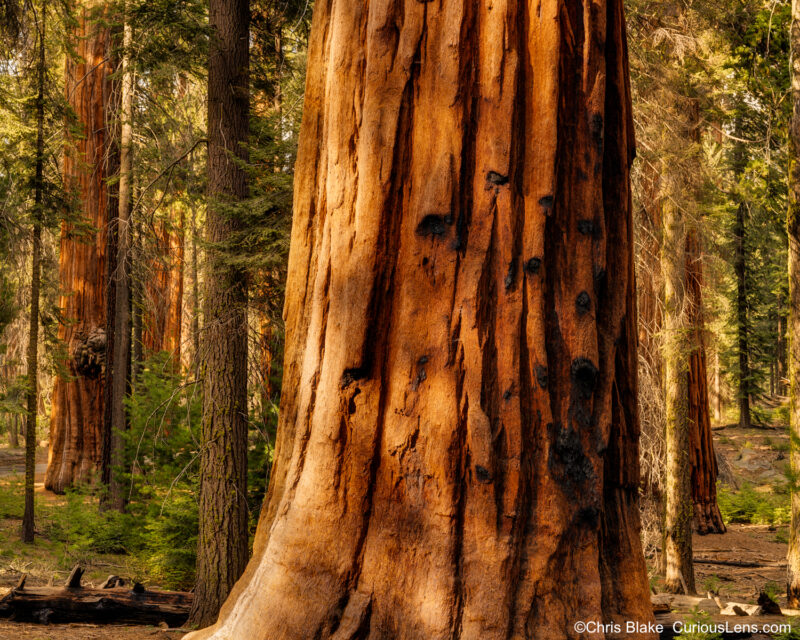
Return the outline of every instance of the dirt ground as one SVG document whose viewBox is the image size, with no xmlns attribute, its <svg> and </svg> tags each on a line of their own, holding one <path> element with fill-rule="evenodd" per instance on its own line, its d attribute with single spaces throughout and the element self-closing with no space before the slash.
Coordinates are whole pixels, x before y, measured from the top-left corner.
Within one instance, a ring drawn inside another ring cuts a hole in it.
<svg viewBox="0 0 800 640">
<path fill-rule="evenodd" d="M 186 630 L 170 631 L 154 627 L 132 627 L 85 625 L 74 624 L 70 625 L 54 625 L 46 626 L 30 624 L 20 624 L 0 621 L 0 639 L 5 640 L 150 640 L 177 640 L 185 635 Z"/>
</svg>

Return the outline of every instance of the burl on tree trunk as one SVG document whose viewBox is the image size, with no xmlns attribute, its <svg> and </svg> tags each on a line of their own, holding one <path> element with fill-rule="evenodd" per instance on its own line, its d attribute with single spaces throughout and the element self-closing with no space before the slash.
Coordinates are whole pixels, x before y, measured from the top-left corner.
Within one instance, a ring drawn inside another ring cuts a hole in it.
<svg viewBox="0 0 800 640">
<path fill-rule="evenodd" d="M 535 9 L 513 0 L 418 2 L 383 0 L 367 3 L 317 0 L 312 28 L 304 119 L 296 170 L 295 211 L 286 299 L 287 337 L 280 427 L 272 476 L 251 562 L 212 628 L 189 635 L 193 640 L 420 639 L 578 638 L 577 620 L 653 620 L 639 534 L 636 322 L 629 170 L 634 149 L 622 0 L 575 3 L 545 0 Z"/>
<path fill-rule="evenodd" d="M 716 485 L 718 470 L 711 429 L 704 319 L 702 297 L 702 263 L 700 242 L 695 230 L 687 234 L 686 249 L 686 274 L 690 332 L 690 351 L 688 371 L 688 410 L 692 496 L 694 508 L 693 518 L 695 530 L 701 535 L 726 532 L 726 527 L 718 506 Z"/>
<path fill-rule="evenodd" d="M 75 483 L 90 479 L 97 472 L 102 456 L 102 430 L 104 411 L 104 365 L 106 346 L 105 292 L 107 191 L 106 186 L 105 155 L 109 141 L 106 126 L 106 106 L 109 102 L 111 65 L 108 61 L 109 28 L 97 20 L 104 6 L 95 0 L 87 0 L 78 7 L 78 19 L 72 35 L 78 57 L 66 56 L 65 91 L 67 100 L 78 121 L 68 123 L 68 128 L 77 127 L 80 133 L 68 136 L 63 162 L 64 184 L 75 200 L 76 208 L 72 215 L 80 218 L 80 225 L 66 221 L 62 224 L 59 260 L 60 306 L 64 320 L 59 326 L 58 337 L 66 350 L 64 363 L 68 376 L 57 376 L 53 389 L 49 460 L 44 486 L 59 493 Z M 79 229 L 85 223 L 89 229 Z"/>
</svg>

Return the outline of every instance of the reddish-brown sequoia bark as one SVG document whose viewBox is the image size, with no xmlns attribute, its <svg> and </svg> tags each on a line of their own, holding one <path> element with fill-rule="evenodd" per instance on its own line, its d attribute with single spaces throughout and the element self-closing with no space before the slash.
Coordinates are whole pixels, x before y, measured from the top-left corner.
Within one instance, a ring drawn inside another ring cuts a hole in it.
<svg viewBox="0 0 800 640">
<path fill-rule="evenodd" d="M 175 221 L 160 220 L 155 223 L 158 256 L 151 266 L 151 276 L 147 283 L 143 327 L 143 346 L 149 354 L 165 351 L 170 354 L 172 362 L 178 367 L 181 361 L 182 315 L 184 283 L 184 226 L 185 214 L 182 204 L 175 204 Z"/>
<path fill-rule="evenodd" d="M 718 469 L 714 450 L 710 419 L 707 364 L 705 344 L 705 333 L 702 302 L 702 266 L 700 244 L 696 232 L 691 232 L 687 235 L 686 252 L 686 270 L 691 348 L 688 376 L 688 389 L 689 397 L 688 410 L 691 464 L 692 468 L 692 495 L 694 506 L 693 518 L 696 531 L 702 535 L 712 533 L 724 533 L 726 528 L 717 503 L 716 485 Z"/>
<path fill-rule="evenodd" d="M 65 346 L 67 358 L 65 365 L 70 377 L 57 377 L 53 390 L 49 461 L 44 486 L 58 493 L 77 482 L 88 480 L 99 470 L 104 409 L 103 369 L 106 345 L 105 316 L 106 223 L 107 203 L 105 158 L 108 141 L 106 125 L 106 106 L 109 102 L 111 65 L 108 60 L 109 32 L 107 25 L 96 22 L 103 2 L 88 0 L 77 7 L 77 23 L 72 37 L 78 58 L 67 56 L 65 67 L 65 97 L 76 116 L 79 133 L 70 137 L 65 149 L 63 166 L 65 186 L 77 196 L 77 214 L 94 229 L 76 238 L 76 226 L 65 221 L 62 225 L 59 264 L 59 276 L 62 293 L 60 304 L 65 321 L 59 326 L 59 338 Z"/>
<path fill-rule="evenodd" d="M 652 619 L 639 533 L 636 324 L 629 170 L 634 151 L 622 1 L 610 0 L 588 3 L 545 0 L 529 8 L 516 0 L 417 2 L 382 0 L 366 3 L 317 0 L 311 36 L 304 121 L 300 144 L 286 305 L 287 337 L 280 427 L 272 478 L 251 561 L 213 627 L 186 637 L 220 640 L 535 638 L 539 640 L 586 637 L 573 629 L 576 620 Z"/>
</svg>

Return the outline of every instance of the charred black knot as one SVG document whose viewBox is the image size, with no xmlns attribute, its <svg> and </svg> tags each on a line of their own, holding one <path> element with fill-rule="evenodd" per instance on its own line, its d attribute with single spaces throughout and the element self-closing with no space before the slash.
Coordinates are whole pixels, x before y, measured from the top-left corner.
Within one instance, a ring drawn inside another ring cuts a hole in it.
<svg viewBox="0 0 800 640">
<path fill-rule="evenodd" d="M 582 291 L 577 297 L 575 303 L 577 312 L 579 316 L 581 316 L 591 311 L 591 299 L 587 291 Z"/>
<path fill-rule="evenodd" d="M 358 367 L 356 368 L 350 368 L 345 370 L 342 376 L 340 385 L 342 389 L 346 388 L 356 381 L 367 377 L 367 373 L 365 367 Z"/>
<path fill-rule="evenodd" d="M 547 210 L 552 209 L 554 202 L 554 196 L 548 195 L 540 198 L 539 203 L 543 208 Z"/>
<path fill-rule="evenodd" d="M 106 334 L 104 329 L 97 327 L 87 333 L 83 332 L 77 335 L 72 354 L 75 370 L 77 374 L 88 379 L 95 379 L 99 377 L 105 368 Z"/>
<path fill-rule="evenodd" d="M 594 231 L 594 222 L 589 219 L 583 219 L 578 221 L 577 226 L 579 232 L 583 235 L 589 236 L 593 235 Z"/>
<path fill-rule="evenodd" d="M 484 484 L 490 484 L 492 481 L 492 476 L 490 472 L 485 468 L 477 464 L 475 467 L 476 474 L 478 481 Z"/>
<path fill-rule="evenodd" d="M 411 385 L 412 390 L 416 391 L 419 387 L 427 378 L 427 374 L 425 368 L 420 368 L 416 376 Z"/>
<path fill-rule="evenodd" d="M 548 428 L 551 443 L 549 459 L 549 466 L 554 476 L 564 489 L 572 493 L 576 492 L 584 482 L 595 475 L 590 461 L 585 454 L 578 432 L 571 428 L 563 429 L 560 424 L 549 423 Z"/>
<path fill-rule="evenodd" d="M 508 400 L 512 397 L 512 389 L 508 388 L 503 394 L 503 399 L 507 401 Z"/>
<path fill-rule="evenodd" d="M 494 171 L 490 171 L 487 173 L 486 180 L 493 185 L 502 186 L 508 184 L 509 180 L 508 176 L 499 173 Z"/>
<path fill-rule="evenodd" d="M 570 373 L 573 388 L 577 395 L 578 399 L 587 400 L 591 398 L 595 390 L 597 378 L 599 372 L 596 366 L 587 358 L 582 357 L 573 360 Z"/>
<path fill-rule="evenodd" d="M 580 509 L 576 516 L 576 520 L 579 527 L 584 528 L 584 527 L 592 529 L 596 528 L 598 526 L 600 513 L 596 507 L 588 506 Z"/>
<path fill-rule="evenodd" d="M 542 389 L 546 389 L 548 384 L 548 369 L 541 365 L 537 365 L 535 369 L 535 373 L 536 377 L 538 383 Z"/>
<path fill-rule="evenodd" d="M 534 275 L 538 273 L 541 267 L 542 261 L 539 257 L 533 257 L 528 260 L 525 264 L 524 268 L 526 273 Z"/>
<path fill-rule="evenodd" d="M 425 366 L 429 361 L 428 356 L 424 355 L 418 359 L 417 364 L 417 374 L 411 384 L 412 390 L 416 391 L 419 387 L 427 378 L 427 374 Z"/>
<path fill-rule="evenodd" d="M 421 220 L 416 229 L 416 235 L 423 237 L 431 236 L 434 237 L 444 235 L 447 231 L 447 226 L 452 223 L 452 217 L 448 215 L 432 214 L 428 214 Z"/>
</svg>

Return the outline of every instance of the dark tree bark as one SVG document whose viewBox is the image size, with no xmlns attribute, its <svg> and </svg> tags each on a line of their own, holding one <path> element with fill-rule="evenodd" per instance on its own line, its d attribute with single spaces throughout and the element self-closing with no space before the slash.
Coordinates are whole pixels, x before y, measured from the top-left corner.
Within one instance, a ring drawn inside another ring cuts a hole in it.
<svg viewBox="0 0 800 640">
<path fill-rule="evenodd" d="M 31 300 L 29 323 L 27 357 L 27 423 L 25 443 L 25 502 L 21 532 L 21 540 L 26 543 L 33 543 L 35 526 L 34 515 L 34 498 L 36 443 L 38 408 L 38 357 L 40 301 L 42 232 L 44 201 L 44 173 L 45 151 L 44 140 L 45 108 L 46 44 L 46 18 L 47 6 L 43 1 L 37 17 L 38 49 L 36 112 L 36 127 L 37 131 L 34 188 L 33 227 L 32 231 Z"/>
<path fill-rule="evenodd" d="M 296 169 L 294 220 L 286 300 L 287 338 L 277 453 L 251 561 L 215 625 L 188 638 L 269 640 L 578 638 L 576 620 L 653 620 L 639 535 L 636 320 L 629 168 L 634 148 L 622 1 L 608 0 L 585 5 L 543 0 L 535 12 L 514 0 L 356 3 L 317 0 L 311 36 L 304 120 Z"/>
<path fill-rule="evenodd" d="M 791 53 L 791 74 L 793 113 L 789 134 L 790 149 L 789 158 L 789 206 L 787 218 L 787 230 L 789 242 L 788 267 L 789 280 L 788 349 L 788 372 L 790 383 L 791 412 L 790 417 L 791 449 L 791 468 L 795 474 L 800 473 L 800 397 L 800 0 L 792 0 L 792 13 L 790 37 Z M 793 489 L 787 577 L 787 601 L 789 607 L 800 607 L 800 492 Z"/>
<path fill-rule="evenodd" d="M 196 588 L 190 619 L 191 623 L 206 627 L 215 620 L 221 606 L 246 566 L 248 556 L 247 461 L 247 291 L 245 274 L 227 263 L 219 244 L 225 242 L 237 228 L 236 215 L 232 208 L 247 195 L 246 171 L 240 162 L 247 159 L 249 96 L 248 86 L 249 42 L 249 0 L 210 0 L 209 15 L 211 30 L 208 83 L 208 156 L 209 204 L 206 220 L 206 239 L 209 244 L 205 267 L 204 326 L 201 351 L 203 399 L 200 510 Z"/>
<path fill-rule="evenodd" d="M 63 165 L 65 187 L 74 192 L 79 209 L 75 213 L 94 228 L 87 237 L 75 237 L 76 226 L 67 220 L 62 224 L 59 260 L 59 279 L 63 293 L 60 300 L 62 315 L 70 321 L 60 325 L 58 335 L 67 352 L 66 365 L 70 378 L 57 377 L 53 388 L 49 462 L 45 478 L 45 487 L 58 493 L 73 485 L 99 476 L 102 457 L 102 433 L 104 421 L 104 364 L 107 341 L 105 307 L 107 193 L 105 160 L 109 142 L 106 117 L 110 94 L 109 27 L 100 18 L 105 5 L 97 0 L 84 0 L 77 8 L 77 24 L 72 35 L 77 57 L 67 56 L 65 67 L 65 90 L 67 101 L 76 114 L 81 136 L 68 135 Z"/>
<path fill-rule="evenodd" d="M 703 277 L 701 244 L 695 230 L 687 234 L 686 253 L 686 274 L 690 333 L 688 380 L 688 412 L 692 499 L 694 506 L 693 518 L 695 530 L 702 535 L 713 533 L 725 533 L 726 528 L 718 506 L 716 486 L 718 471 L 711 427 L 705 330 L 702 295 Z"/>
<path fill-rule="evenodd" d="M 739 368 L 739 391 L 738 395 L 739 413 L 739 426 L 743 428 L 750 428 L 751 424 L 750 401 L 750 378 L 747 297 L 746 246 L 746 232 L 745 209 L 744 203 L 740 203 L 738 207 L 734 232 L 735 238 L 734 268 L 737 285 L 736 311 L 737 315 L 737 337 Z"/>
<path fill-rule="evenodd" d="M 129 389 L 129 372 L 131 345 L 130 247 L 133 134 L 133 74 L 130 68 L 130 48 L 132 44 L 132 25 L 126 11 L 123 28 L 123 40 L 121 94 L 121 130 L 119 156 L 120 162 L 118 190 L 117 244 L 116 267 L 114 274 L 114 317 L 111 408 L 111 429 L 108 435 L 110 442 L 110 467 L 108 486 L 107 506 L 120 512 L 124 510 L 126 501 L 121 475 L 124 463 L 124 445 L 123 434 L 127 427 L 127 415 L 125 404 Z"/>
</svg>

